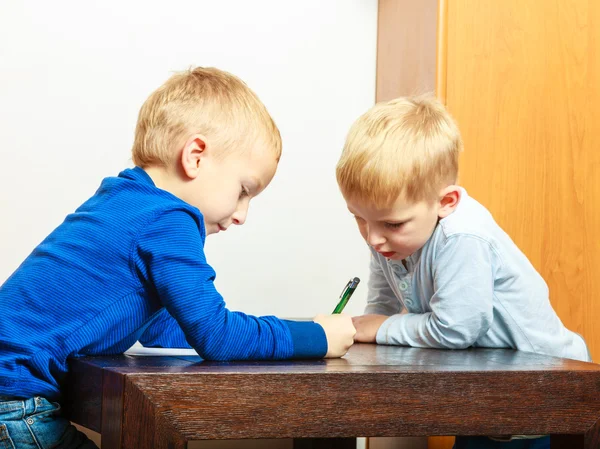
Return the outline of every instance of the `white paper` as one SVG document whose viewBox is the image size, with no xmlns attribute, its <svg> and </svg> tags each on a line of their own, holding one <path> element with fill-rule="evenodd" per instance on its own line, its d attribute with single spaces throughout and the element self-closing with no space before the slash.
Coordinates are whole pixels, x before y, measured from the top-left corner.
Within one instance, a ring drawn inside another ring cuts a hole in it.
<svg viewBox="0 0 600 449">
<path fill-rule="evenodd" d="M 132 347 L 125 352 L 126 355 L 145 356 L 198 356 L 197 352 L 193 349 L 173 348 L 147 348 L 143 346 L 137 341 Z"/>
</svg>

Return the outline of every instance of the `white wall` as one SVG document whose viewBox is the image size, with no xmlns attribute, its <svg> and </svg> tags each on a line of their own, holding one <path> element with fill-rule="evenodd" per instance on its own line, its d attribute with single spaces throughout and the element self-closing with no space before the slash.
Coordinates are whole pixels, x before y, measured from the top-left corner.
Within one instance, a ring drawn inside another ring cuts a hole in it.
<svg viewBox="0 0 600 449">
<path fill-rule="evenodd" d="M 33 248 L 70 212 L 94 193 L 102 178 L 131 165 L 129 153 L 138 109 L 147 96 L 173 72 L 194 65 L 214 66 L 236 73 L 258 93 L 280 127 L 285 144 L 279 171 L 270 187 L 252 203 L 247 225 L 207 239 L 207 255 L 217 271 L 217 285 L 231 308 L 251 313 L 298 317 L 330 312 L 349 277 L 360 276 L 364 281 L 346 310 L 356 315 L 362 311 L 366 289 L 368 253 L 335 185 L 334 168 L 350 123 L 374 103 L 377 0 L 307 0 L 300 2 L 270 0 L 200 1 L 47 1 L 0 2 L 0 255 L 0 282 L 4 281 Z"/>
<path fill-rule="evenodd" d="M 376 43 L 377 0 L 305 0 L 301 2 L 274 0 L 116 1 L 41 0 L 0 3 L 0 283 L 6 279 L 30 251 L 68 214 L 93 193 L 103 177 L 113 175 L 131 164 L 129 153 L 138 109 L 148 95 L 173 72 L 193 65 L 216 66 L 241 76 L 262 98 L 281 129 L 285 149 L 278 172 L 271 186 L 252 204 L 247 224 L 208 239 L 207 254 L 218 273 L 217 284 L 231 308 L 257 314 L 303 317 L 332 310 L 347 279 L 357 275 L 364 281 L 346 310 L 354 315 L 362 312 L 366 290 L 368 253 L 338 192 L 333 171 L 350 123 L 374 103 Z M 197 444 L 192 447 L 253 447 L 251 442 Z M 372 447 L 392 447 L 386 440 L 372 439 Z M 290 441 L 269 442 L 269 447 L 291 447 Z"/>
</svg>

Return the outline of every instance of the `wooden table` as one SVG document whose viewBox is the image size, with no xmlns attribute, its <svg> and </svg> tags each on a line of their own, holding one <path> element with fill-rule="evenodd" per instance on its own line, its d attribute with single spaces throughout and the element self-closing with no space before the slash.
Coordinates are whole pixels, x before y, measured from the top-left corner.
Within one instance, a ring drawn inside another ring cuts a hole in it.
<svg viewBox="0 0 600 449">
<path fill-rule="evenodd" d="M 101 433 L 103 449 L 141 449 L 184 448 L 189 440 L 293 438 L 295 448 L 335 447 L 340 448 L 354 447 L 356 436 L 492 435 L 513 434 L 552 434 L 552 448 L 600 448 L 600 365 L 507 350 L 475 349 L 456 351 L 369 345 L 354 345 L 343 359 L 284 362 L 202 362 L 198 356 L 140 357 L 126 356 L 83 358 L 72 361 L 65 410 L 72 421 Z"/>
</svg>

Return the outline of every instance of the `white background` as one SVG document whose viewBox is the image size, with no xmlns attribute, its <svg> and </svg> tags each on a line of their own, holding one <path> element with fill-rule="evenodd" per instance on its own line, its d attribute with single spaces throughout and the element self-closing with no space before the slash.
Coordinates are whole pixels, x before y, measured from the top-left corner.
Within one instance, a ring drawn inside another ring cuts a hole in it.
<svg viewBox="0 0 600 449">
<path fill-rule="evenodd" d="M 194 65 L 215 66 L 238 75 L 257 92 L 281 129 L 285 151 L 272 185 L 252 203 L 246 225 L 208 238 L 206 252 L 217 273 L 217 285 L 231 309 L 290 317 L 304 317 L 332 310 L 344 284 L 355 275 L 364 280 L 346 310 L 353 315 L 363 312 L 369 254 L 336 187 L 334 169 L 350 124 L 374 103 L 375 79 L 377 0 L 231 1 L 41 1 L 0 2 L 0 283 L 4 281 L 37 244 L 72 211 L 93 194 L 103 177 L 114 175 L 131 164 L 130 153 L 137 113 L 145 98 L 174 72 Z"/>
</svg>

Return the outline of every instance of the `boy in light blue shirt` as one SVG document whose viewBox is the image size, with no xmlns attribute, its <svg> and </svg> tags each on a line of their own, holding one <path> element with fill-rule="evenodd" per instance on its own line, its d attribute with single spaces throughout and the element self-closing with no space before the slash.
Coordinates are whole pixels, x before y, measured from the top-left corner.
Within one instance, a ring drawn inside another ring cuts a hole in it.
<svg viewBox="0 0 600 449">
<path fill-rule="evenodd" d="M 463 145 L 457 126 L 442 104 L 432 97 L 402 98 L 376 105 L 353 124 L 337 167 L 337 180 L 348 207 L 371 251 L 369 290 L 365 315 L 353 318 L 356 329 L 355 341 L 429 348 L 461 349 L 471 347 L 508 348 L 586 361 L 591 360 L 584 338 L 565 327 L 552 307 L 546 282 L 486 209 L 457 185 L 458 157 Z M 455 448 L 494 447 L 549 447 L 549 438 L 506 442 L 458 437 Z"/>
</svg>

